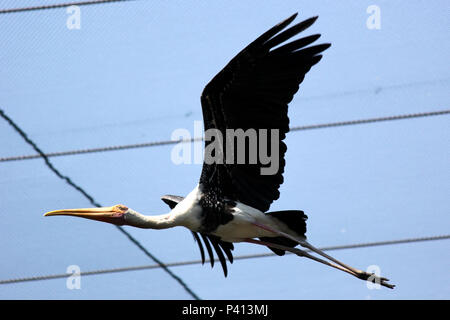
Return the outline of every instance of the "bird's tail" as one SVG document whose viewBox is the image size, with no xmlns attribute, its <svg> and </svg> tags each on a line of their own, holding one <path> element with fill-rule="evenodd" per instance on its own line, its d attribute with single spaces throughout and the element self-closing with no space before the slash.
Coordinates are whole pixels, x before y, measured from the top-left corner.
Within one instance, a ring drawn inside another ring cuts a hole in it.
<svg viewBox="0 0 450 320">
<path fill-rule="evenodd" d="M 306 238 L 306 223 L 307 217 L 302 210 L 286 210 L 284 211 L 277 211 L 265 213 L 268 215 L 282 222 L 288 226 L 292 230 L 298 234 L 302 238 Z M 292 240 L 285 237 L 263 237 L 259 239 L 265 242 L 277 244 L 290 247 L 294 247 L 298 245 L 298 242 Z M 284 250 L 269 247 L 274 253 L 281 256 L 285 254 Z"/>
</svg>

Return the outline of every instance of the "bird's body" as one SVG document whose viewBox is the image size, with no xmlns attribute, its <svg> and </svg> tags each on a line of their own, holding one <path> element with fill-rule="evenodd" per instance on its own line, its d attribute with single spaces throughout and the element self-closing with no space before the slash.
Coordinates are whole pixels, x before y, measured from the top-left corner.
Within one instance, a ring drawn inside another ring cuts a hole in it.
<svg viewBox="0 0 450 320">
<path fill-rule="evenodd" d="M 49 212 L 45 215 L 71 215 L 121 225 L 129 225 L 140 228 L 163 229 L 178 226 L 185 227 L 191 231 L 199 247 L 203 262 L 205 262 L 205 252 L 201 239 L 207 250 L 211 265 L 214 265 L 213 248 L 227 276 L 226 256 L 233 263 L 233 242 L 248 242 L 266 246 L 277 254 L 282 256 L 287 251 L 306 257 L 346 272 L 359 278 L 378 282 L 388 287 L 394 287 L 386 283 L 387 279 L 375 276 L 348 266 L 317 249 L 306 241 L 306 215 L 301 210 L 269 211 L 271 203 L 279 198 L 279 188 L 284 179 L 286 145 L 284 140 L 289 129 L 288 106 L 308 71 L 322 59 L 321 53 L 331 44 L 311 45 L 321 36 L 317 34 L 286 42 L 316 22 L 317 17 L 310 18 L 284 30 L 295 18 L 296 14 L 268 30 L 237 54 L 206 86 L 201 96 L 205 136 L 205 157 L 199 183 L 185 198 L 177 196 L 163 196 L 162 200 L 172 209 L 169 213 L 155 216 L 145 216 L 120 204 L 112 207 L 83 209 L 68 209 Z M 331 261 L 321 259 L 295 247 L 299 244 Z"/>
<path fill-rule="evenodd" d="M 198 232 L 208 234 L 219 237 L 222 240 L 228 242 L 241 242 L 250 238 L 273 237 L 278 235 L 256 226 L 255 223 L 268 226 L 272 228 L 280 230 L 300 239 L 304 236 L 294 232 L 283 222 L 243 203 L 227 199 L 216 199 L 205 207 L 205 195 L 198 186 L 172 209 L 169 215 L 174 219 L 174 225 L 183 226 L 194 232 Z M 222 220 L 212 218 L 210 217 L 221 217 Z"/>
<path fill-rule="evenodd" d="M 264 229 L 257 227 L 254 223 L 268 226 L 275 229 L 284 230 L 290 233 L 290 229 L 270 216 L 256 209 L 241 203 L 236 203 L 236 206 L 231 209 L 231 213 L 233 218 L 228 224 L 220 225 L 218 227 L 212 234 L 221 238 L 221 240 L 231 242 L 242 242 L 250 238 L 272 237 L 274 234 Z"/>
</svg>

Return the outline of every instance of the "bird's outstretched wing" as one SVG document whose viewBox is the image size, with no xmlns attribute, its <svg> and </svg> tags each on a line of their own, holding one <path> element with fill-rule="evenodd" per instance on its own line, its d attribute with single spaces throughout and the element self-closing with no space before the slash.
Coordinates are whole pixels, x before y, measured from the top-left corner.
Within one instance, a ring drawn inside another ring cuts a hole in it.
<svg viewBox="0 0 450 320">
<path fill-rule="evenodd" d="M 244 164 L 236 163 L 236 146 L 230 147 L 224 142 L 221 150 L 217 149 L 210 153 L 217 159 L 215 152 L 222 153 L 223 163 L 206 161 L 207 153 L 213 149 L 210 144 L 215 142 L 215 137 L 205 143 L 205 157 L 200 182 L 204 192 L 213 189 L 218 190 L 224 197 L 247 204 L 264 212 L 268 210 L 272 202 L 279 198 L 279 187 L 283 182 L 283 175 L 285 164 L 284 156 L 287 148 L 284 142 L 285 134 L 289 131 L 288 106 L 310 68 L 321 60 L 321 52 L 328 48 L 330 44 L 308 46 L 320 37 L 320 33 L 285 43 L 290 39 L 313 24 L 317 17 L 310 18 L 283 31 L 295 18 L 296 14 L 267 31 L 245 48 L 236 56 L 208 83 L 203 92 L 201 98 L 205 130 L 216 129 L 220 131 L 225 142 L 226 129 L 241 129 L 247 133 L 253 128 L 258 140 L 256 163 L 249 163 L 249 144 L 245 145 L 246 157 Z M 270 158 L 274 163 L 267 163 L 267 157 L 263 162 L 261 148 L 271 150 Z M 263 134 L 259 129 L 269 129 L 267 143 L 261 143 Z M 261 174 L 261 169 L 271 167 L 277 169 L 273 174 Z M 270 143 L 271 133 L 278 146 L 278 152 Z M 233 160 L 227 161 L 230 152 L 234 152 Z M 278 129 L 278 136 L 271 129 Z"/>
<path fill-rule="evenodd" d="M 231 264 L 233 262 L 233 258 L 232 251 L 234 247 L 232 243 L 223 241 L 218 237 L 212 235 L 194 232 L 191 232 L 193 236 L 195 241 L 198 245 L 201 254 L 202 264 L 204 264 L 206 260 L 205 257 L 205 251 L 203 247 L 201 239 L 202 239 L 204 243 L 208 253 L 210 262 L 213 268 L 215 260 L 212 248 L 215 250 L 224 272 L 225 278 L 228 272 L 227 269 L 226 260 L 224 252 Z M 185 198 L 179 196 L 169 195 L 165 195 L 160 198 L 172 209 L 180 202 Z"/>
</svg>

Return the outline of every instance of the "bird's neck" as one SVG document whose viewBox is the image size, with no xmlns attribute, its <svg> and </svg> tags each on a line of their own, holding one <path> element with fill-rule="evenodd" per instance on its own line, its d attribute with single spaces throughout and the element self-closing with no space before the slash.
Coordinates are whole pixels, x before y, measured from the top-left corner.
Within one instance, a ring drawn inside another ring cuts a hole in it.
<svg viewBox="0 0 450 320">
<path fill-rule="evenodd" d="M 127 224 L 135 227 L 149 229 L 164 229 L 174 227 L 180 225 L 177 221 L 174 216 L 169 213 L 165 214 L 157 215 L 144 215 L 137 212 L 132 212 L 134 213 L 127 218 Z"/>
</svg>

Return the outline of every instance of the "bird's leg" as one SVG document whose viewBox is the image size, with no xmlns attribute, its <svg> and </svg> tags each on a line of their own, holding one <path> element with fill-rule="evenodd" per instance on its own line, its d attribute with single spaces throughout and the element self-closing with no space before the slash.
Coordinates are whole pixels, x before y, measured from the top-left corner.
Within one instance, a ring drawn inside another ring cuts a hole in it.
<svg viewBox="0 0 450 320">
<path fill-rule="evenodd" d="M 325 253 L 321 250 L 313 246 L 305 240 L 301 242 L 300 241 L 300 245 L 334 262 L 347 269 L 351 271 L 359 278 L 365 280 L 367 280 L 371 274 L 369 274 L 365 272 L 347 265 L 332 257 Z M 382 278 L 387 281 L 388 279 Z M 367 277 L 364 276 L 367 275 Z"/>
<path fill-rule="evenodd" d="M 352 267 L 345 264 L 323 252 L 323 251 L 313 246 L 305 240 L 301 242 L 300 241 L 300 245 L 328 259 L 353 272 L 357 278 L 379 284 L 386 287 L 393 289 L 395 285 L 388 284 L 389 279 L 384 277 L 380 277 L 372 273 L 369 273 Z"/>
<path fill-rule="evenodd" d="M 310 244 L 305 240 L 301 242 L 300 241 L 300 245 L 330 260 L 353 272 L 358 275 L 360 275 L 365 272 L 347 265 L 332 257 L 325 253 L 319 249 L 316 248 Z"/>
<path fill-rule="evenodd" d="M 383 277 L 379 277 L 374 274 L 368 273 L 355 268 L 351 267 L 328 255 L 319 249 L 316 248 L 303 239 L 299 239 L 293 236 L 281 231 L 273 229 L 269 227 L 256 222 L 252 222 L 254 225 L 263 229 L 292 240 L 298 243 L 302 246 L 326 258 L 345 269 L 349 271 L 349 273 L 360 279 L 370 281 L 392 289 L 395 287 L 393 285 L 386 283 L 389 279 Z"/>
<path fill-rule="evenodd" d="M 351 271 L 338 265 L 331 263 L 327 261 L 311 255 L 306 252 L 306 251 L 296 248 L 289 247 L 281 245 L 263 241 L 261 241 L 249 238 L 244 240 L 246 242 L 261 245 L 270 247 L 282 250 L 288 251 L 302 257 L 305 257 L 321 263 L 340 270 L 350 274 L 354 276 L 358 276 L 355 274 Z"/>
<path fill-rule="evenodd" d="M 328 255 L 322 251 L 316 248 L 303 239 L 299 239 L 293 236 L 281 231 L 273 229 L 270 227 L 263 225 L 259 223 L 253 223 L 254 225 L 259 227 L 263 229 L 281 236 L 285 237 L 294 241 L 298 243 L 302 246 L 322 256 L 354 273 L 356 275 L 363 273 L 362 271 L 355 268 L 351 267 Z"/>
</svg>

